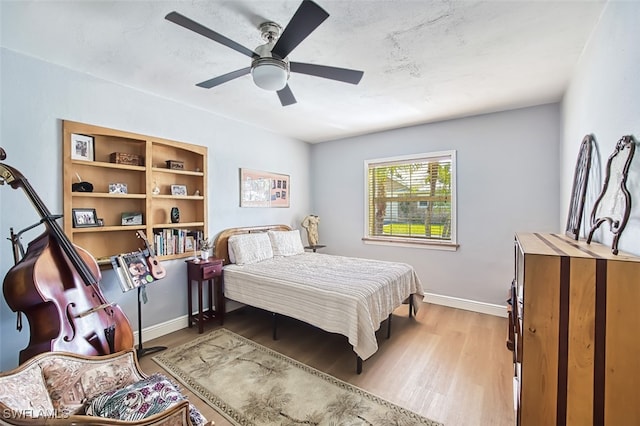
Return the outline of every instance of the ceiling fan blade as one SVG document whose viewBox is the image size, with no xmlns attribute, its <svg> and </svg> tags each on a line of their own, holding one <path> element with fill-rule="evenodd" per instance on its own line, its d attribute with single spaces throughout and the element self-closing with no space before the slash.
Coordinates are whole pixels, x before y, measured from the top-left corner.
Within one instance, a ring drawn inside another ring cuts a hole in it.
<svg viewBox="0 0 640 426">
<path fill-rule="evenodd" d="M 185 28 L 195 32 L 201 35 L 224 45 L 240 53 L 252 58 L 260 56 L 257 53 L 222 35 L 182 15 L 174 11 L 166 15 L 164 18 Z"/>
<path fill-rule="evenodd" d="M 289 86 L 287 85 L 282 89 L 278 91 L 277 92 L 278 96 L 282 105 L 283 106 L 287 106 L 293 104 L 297 102 Z"/>
<path fill-rule="evenodd" d="M 350 69 L 304 63 L 294 62 L 290 62 L 290 71 L 339 81 L 352 84 L 358 84 L 363 76 L 364 72 Z"/>
<path fill-rule="evenodd" d="M 208 89 L 224 83 L 236 78 L 243 76 L 250 73 L 252 67 L 246 67 L 211 79 L 200 83 L 196 84 L 197 86 Z"/>
<path fill-rule="evenodd" d="M 309 0 L 304 0 L 278 39 L 271 53 L 283 59 L 324 21 L 329 17 L 329 14 L 316 4 Z"/>
</svg>

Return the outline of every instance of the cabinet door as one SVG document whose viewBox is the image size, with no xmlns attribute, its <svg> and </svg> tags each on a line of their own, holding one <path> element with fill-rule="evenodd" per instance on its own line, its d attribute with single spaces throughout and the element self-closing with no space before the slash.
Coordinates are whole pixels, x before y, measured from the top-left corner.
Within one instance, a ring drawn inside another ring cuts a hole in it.
<svg viewBox="0 0 640 426">
<path fill-rule="evenodd" d="M 521 388 L 522 410 L 521 414 L 522 424 L 535 426 L 556 424 L 557 379 L 558 369 L 558 346 L 559 334 L 558 323 L 559 301 L 558 291 L 559 287 L 560 258 L 553 256 L 542 256 L 525 254 L 523 296 L 523 324 L 522 377 Z"/>
<path fill-rule="evenodd" d="M 599 366 L 604 380 L 602 392 L 597 391 L 597 397 L 603 399 L 604 423 L 608 425 L 640 425 L 640 393 L 637 388 L 640 383 L 640 373 L 638 367 L 638 355 L 640 351 L 640 340 L 637 336 L 637 332 L 640 328 L 640 312 L 637 307 L 640 299 L 640 286 L 638 280 L 640 276 L 640 262 L 609 261 L 607 266 L 606 289 L 606 329 L 605 333 L 603 365 Z"/>
</svg>

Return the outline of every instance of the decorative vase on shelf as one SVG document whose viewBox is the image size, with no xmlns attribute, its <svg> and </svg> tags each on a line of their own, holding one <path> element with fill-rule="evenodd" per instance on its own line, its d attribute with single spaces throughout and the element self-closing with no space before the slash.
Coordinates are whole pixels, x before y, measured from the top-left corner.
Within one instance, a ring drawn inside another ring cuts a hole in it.
<svg viewBox="0 0 640 426">
<path fill-rule="evenodd" d="M 180 213 L 178 207 L 172 207 L 170 213 L 170 218 L 172 223 L 178 223 L 180 219 Z"/>
</svg>

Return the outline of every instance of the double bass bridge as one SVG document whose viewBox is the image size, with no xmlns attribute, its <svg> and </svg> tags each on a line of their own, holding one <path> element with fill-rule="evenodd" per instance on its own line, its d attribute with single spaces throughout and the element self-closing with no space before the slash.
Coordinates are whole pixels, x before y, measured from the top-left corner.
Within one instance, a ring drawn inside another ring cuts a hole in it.
<svg viewBox="0 0 640 426">
<path fill-rule="evenodd" d="M 104 329 L 104 335 L 109 348 L 109 353 L 115 353 L 115 334 L 116 332 L 115 325 L 111 325 Z M 75 315 L 74 318 L 80 318 L 85 317 L 101 310 L 105 310 L 112 307 L 116 306 L 116 303 L 106 303 L 96 306 L 85 311 Z M 86 340 L 98 350 L 100 346 L 99 340 L 95 334 L 90 338 Z"/>
<path fill-rule="evenodd" d="M 76 318 L 82 318 L 101 310 L 116 306 L 116 303 L 105 303 L 91 308 L 83 312 L 74 315 L 73 317 Z"/>
</svg>

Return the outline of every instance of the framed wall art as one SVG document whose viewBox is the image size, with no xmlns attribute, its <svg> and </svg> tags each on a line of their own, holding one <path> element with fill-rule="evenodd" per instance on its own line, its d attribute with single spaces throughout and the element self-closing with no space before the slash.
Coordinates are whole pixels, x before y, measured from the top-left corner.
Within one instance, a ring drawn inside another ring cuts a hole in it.
<svg viewBox="0 0 640 426">
<path fill-rule="evenodd" d="M 94 161 L 94 138 L 90 136 L 72 133 L 71 136 L 71 159 L 75 160 Z"/>
<path fill-rule="evenodd" d="M 240 207 L 290 207 L 290 177 L 287 175 L 241 168 L 240 171 Z"/>
</svg>

